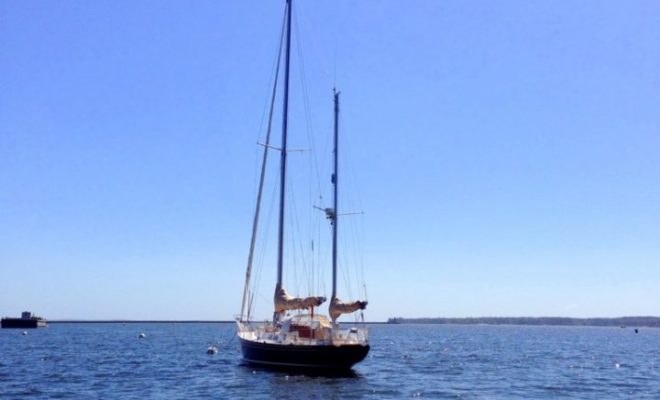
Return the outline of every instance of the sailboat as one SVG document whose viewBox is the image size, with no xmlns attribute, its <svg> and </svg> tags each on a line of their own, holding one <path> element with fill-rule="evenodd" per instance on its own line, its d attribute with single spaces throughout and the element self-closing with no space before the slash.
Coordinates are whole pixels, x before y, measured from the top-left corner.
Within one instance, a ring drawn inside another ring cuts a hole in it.
<svg viewBox="0 0 660 400">
<path fill-rule="evenodd" d="M 366 309 L 367 301 L 342 302 L 337 295 L 337 240 L 339 215 L 337 206 L 339 182 L 338 168 L 339 128 L 338 124 L 339 106 L 339 92 L 334 91 L 334 171 L 331 178 L 333 189 L 333 207 L 323 209 L 332 226 L 332 293 L 328 310 L 329 317 L 314 311 L 327 300 L 324 296 L 292 297 L 285 289 L 283 280 L 284 262 L 284 233 L 285 189 L 287 166 L 287 146 L 291 28 L 292 0 L 286 0 L 285 26 L 281 34 L 285 33 L 282 132 L 282 147 L 275 149 L 280 151 L 279 212 L 277 258 L 277 281 L 275 285 L 273 319 L 264 323 L 256 323 L 250 320 L 249 287 L 251 272 L 268 151 L 275 148 L 270 145 L 270 125 L 276 96 L 277 74 L 273 90 L 271 104 L 271 113 L 264 151 L 252 233 L 252 238 L 245 281 L 241 313 L 237 320 L 237 330 L 244 361 L 248 364 L 267 367 L 300 368 L 307 370 L 348 370 L 366 357 L 370 349 L 367 328 L 363 325 L 343 330 L 337 319 L 342 315 Z M 275 70 L 279 71 L 282 44 Z M 298 311 L 293 315 L 289 315 L 293 311 Z"/>
</svg>

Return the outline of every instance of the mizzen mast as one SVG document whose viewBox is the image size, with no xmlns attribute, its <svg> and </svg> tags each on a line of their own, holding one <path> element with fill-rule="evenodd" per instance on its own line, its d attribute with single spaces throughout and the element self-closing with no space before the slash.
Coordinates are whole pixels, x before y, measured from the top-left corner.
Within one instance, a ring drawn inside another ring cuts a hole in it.
<svg viewBox="0 0 660 400">
<path fill-rule="evenodd" d="M 334 98 L 334 170 L 332 175 L 333 191 L 333 209 L 326 210 L 327 215 L 331 222 L 333 227 L 332 272 L 332 295 L 329 307 L 329 314 L 334 324 L 341 314 L 350 313 L 359 310 L 365 309 L 367 305 L 367 301 L 342 302 L 337 296 L 337 241 L 339 212 L 338 211 L 338 162 L 339 140 L 339 92 L 335 89 L 333 90 Z"/>
</svg>

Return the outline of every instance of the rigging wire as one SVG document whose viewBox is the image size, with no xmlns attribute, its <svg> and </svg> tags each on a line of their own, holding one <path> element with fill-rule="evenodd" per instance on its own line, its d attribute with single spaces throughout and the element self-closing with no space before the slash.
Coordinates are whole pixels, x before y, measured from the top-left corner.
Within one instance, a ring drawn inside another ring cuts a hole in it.
<svg viewBox="0 0 660 400">
<path fill-rule="evenodd" d="M 306 48 L 307 52 L 316 63 L 317 69 L 324 81 L 324 85 L 329 85 L 335 82 L 332 74 L 327 67 L 330 63 L 327 59 L 327 50 L 328 46 L 320 46 L 315 40 L 323 35 L 315 34 L 309 34 L 304 36 L 306 40 Z M 307 14 L 304 9 L 306 3 L 302 1 L 299 1 L 293 11 L 296 19 L 304 31 L 309 32 L 313 30 L 309 27 L 316 27 L 317 24 L 310 23 L 309 19 L 303 17 Z M 326 25 L 337 25 L 332 22 L 328 22 Z M 302 10 L 299 18 L 297 9 Z M 329 18 L 325 18 L 323 22 L 327 22 Z M 298 36 L 298 31 L 295 32 Z M 337 39 L 336 34 L 334 39 Z"/>
<path fill-rule="evenodd" d="M 366 299 L 366 282 L 364 270 L 364 251 L 363 253 L 365 232 L 364 227 L 364 217 L 354 221 L 349 226 L 351 230 L 352 243 L 354 244 L 354 261 L 357 268 L 353 268 L 355 275 L 356 282 L 360 282 L 364 290 L 364 294 Z M 351 203 L 356 204 L 356 210 L 363 211 L 362 201 L 359 190 L 357 190 L 355 171 L 353 164 L 352 147 L 350 141 L 345 140 L 343 145 L 345 155 L 344 160 L 348 165 L 347 172 L 347 183 L 349 187 L 348 191 Z M 340 119 L 342 126 L 346 125 L 340 113 Z"/>
<path fill-rule="evenodd" d="M 245 303 L 249 297 L 250 279 L 253 261 L 254 251 L 258 234 L 258 223 L 260 211 L 261 194 L 263 190 L 263 186 L 265 182 L 265 170 L 267 161 L 268 147 L 265 147 L 263 151 L 263 155 L 257 200 L 253 224 L 252 238 L 246 275 L 246 280 L 243 298 L 240 318 L 242 319 L 247 305 L 247 315 L 250 315 L 250 305 Z M 265 143 L 268 146 L 271 133 L 274 108 L 276 96 L 280 65 L 282 52 L 286 18 L 287 14 L 285 10 L 281 31 L 278 50 L 275 65 L 271 74 L 272 86 L 272 94 L 270 97 L 270 107 L 268 119 L 268 125 Z M 263 129 L 263 118 L 260 129 Z"/>
<path fill-rule="evenodd" d="M 295 235 L 312 237 L 313 227 L 313 216 L 307 222 L 306 235 L 302 234 L 303 231 L 297 207 L 295 186 L 289 176 L 287 181 L 288 207 L 292 209 L 288 214 L 290 219 L 291 245 L 292 254 L 291 258 L 294 275 L 295 289 L 299 294 L 301 282 L 305 282 L 309 295 L 314 289 L 314 278 L 316 275 L 313 254 L 309 254 L 311 250 L 306 251 L 305 243 L 296 240 Z M 310 170 L 316 173 L 316 184 L 318 193 L 321 194 L 320 179 L 315 141 L 314 138 L 308 90 L 306 83 L 305 65 L 302 51 L 301 38 L 298 22 L 298 15 L 296 9 L 293 9 L 295 17 L 292 24 L 295 32 L 298 67 L 301 85 L 304 119 L 306 127 L 305 131 L 310 150 Z M 312 205 L 312 179 L 309 179 L 308 202 Z M 301 263 L 301 277 L 298 273 L 298 262 Z"/>
<path fill-rule="evenodd" d="M 273 117 L 272 106 L 270 106 L 272 102 L 272 97 L 271 92 L 273 92 L 274 87 L 277 83 L 280 66 L 280 60 L 282 51 L 282 47 L 285 29 L 286 14 L 286 10 L 284 11 L 278 49 L 277 54 L 273 62 L 271 69 L 270 82 L 267 86 L 266 93 L 264 97 L 264 103 L 262 112 L 262 116 L 258 130 L 258 132 L 262 132 L 266 117 L 268 114 L 268 120 L 271 121 Z M 259 145 L 255 149 L 254 176 L 253 182 L 255 186 L 253 191 L 256 193 L 257 180 L 256 178 L 258 169 Z M 270 109 L 270 112 L 266 112 Z"/>
<path fill-rule="evenodd" d="M 277 195 L 277 185 L 272 185 L 270 200 L 270 204 L 268 210 L 265 229 L 262 231 L 265 233 L 261 235 L 263 243 L 260 245 L 261 250 L 258 255 L 257 260 L 256 276 L 253 280 L 253 294 L 256 292 L 261 300 L 266 300 L 263 295 L 259 295 L 259 290 L 262 274 L 264 264 L 268 247 L 268 239 L 272 236 L 269 235 L 270 229 L 273 219 L 274 212 Z M 248 311 L 250 315 L 252 315 L 253 309 L 252 307 Z"/>
<path fill-rule="evenodd" d="M 298 270 L 298 260 L 296 248 L 296 241 L 297 233 L 296 229 L 299 225 L 297 215 L 298 217 L 296 198 L 293 194 L 295 193 L 294 186 L 294 182 L 289 174 L 287 182 L 287 192 L 289 193 L 287 205 L 290 212 L 288 212 L 289 217 L 288 224 L 289 228 L 288 231 L 290 239 L 289 241 L 290 245 L 291 262 L 293 266 L 293 279 L 289 279 L 289 282 L 293 281 L 293 291 L 296 296 L 299 296 L 300 290 L 300 284 Z"/>
<path fill-rule="evenodd" d="M 295 32 L 296 42 L 296 47 L 298 55 L 300 77 L 304 110 L 304 114 L 306 125 L 306 130 L 307 138 L 311 148 L 311 152 L 314 163 L 314 171 L 316 172 L 317 178 L 318 192 L 321 193 L 320 178 L 318 165 L 318 161 L 316 157 L 314 136 L 313 133 L 313 125 L 311 119 L 311 113 L 309 103 L 309 97 L 306 83 L 307 79 L 306 80 L 305 65 L 302 50 L 301 38 L 298 21 L 298 15 L 296 9 L 294 9 L 295 18 L 293 24 Z"/>
</svg>

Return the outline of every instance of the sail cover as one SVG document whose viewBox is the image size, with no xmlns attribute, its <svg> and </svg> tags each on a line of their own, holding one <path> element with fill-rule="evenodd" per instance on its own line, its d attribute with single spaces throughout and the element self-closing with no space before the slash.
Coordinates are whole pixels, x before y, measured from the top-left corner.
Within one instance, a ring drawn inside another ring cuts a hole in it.
<svg viewBox="0 0 660 400">
<path fill-rule="evenodd" d="M 274 301 L 276 314 L 287 310 L 306 309 L 321 305 L 326 299 L 324 296 L 313 296 L 301 298 L 290 296 L 282 286 L 276 286 Z"/>
<path fill-rule="evenodd" d="M 329 313 L 332 320 L 335 321 L 342 314 L 352 313 L 352 312 L 365 309 L 367 305 L 367 301 L 342 302 L 342 301 L 335 297 L 332 300 L 329 306 Z"/>
</svg>

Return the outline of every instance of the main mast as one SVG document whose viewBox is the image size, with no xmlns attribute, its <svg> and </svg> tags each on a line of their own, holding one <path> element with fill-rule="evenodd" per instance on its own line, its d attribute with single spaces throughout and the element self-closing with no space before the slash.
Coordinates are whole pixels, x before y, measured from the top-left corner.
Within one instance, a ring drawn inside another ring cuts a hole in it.
<svg viewBox="0 0 660 400">
<path fill-rule="evenodd" d="M 334 192 L 333 197 L 333 216 L 332 220 L 333 230 L 332 267 L 332 300 L 336 299 L 337 269 L 337 241 L 338 219 L 338 126 L 339 104 L 339 92 L 333 89 L 334 97 L 334 171 L 332 176 L 332 180 Z"/>
<path fill-rule="evenodd" d="M 285 69 L 284 84 L 283 109 L 282 142 L 281 150 L 280 173 L 280 202 L 279 219 L 278 242 L 277 277 L 277 283 L 276 290 L 282 287 L 283 281 L 283 273 L 284 229 L 285 197 L 286 168 L 287 148 L 288 112 L 289 81 L 290 61 L 291 25 L 291 16 L 292 0 L 287 0 L 286 31 Z"/>
</svg>

